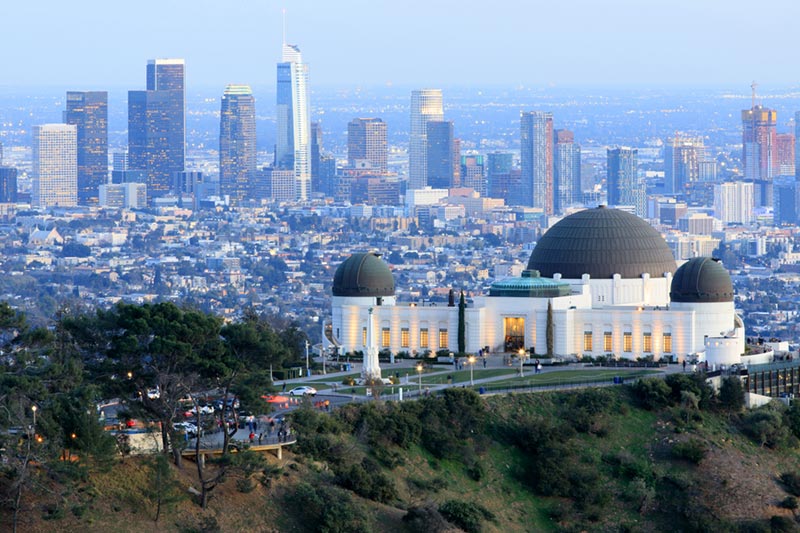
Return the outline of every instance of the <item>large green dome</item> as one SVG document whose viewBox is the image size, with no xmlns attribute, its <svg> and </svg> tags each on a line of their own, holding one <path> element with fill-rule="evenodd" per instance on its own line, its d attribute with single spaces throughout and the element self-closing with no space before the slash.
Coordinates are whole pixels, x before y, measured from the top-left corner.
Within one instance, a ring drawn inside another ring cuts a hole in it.
<svg viewBox="0 0 800 533">
<path fill-rule="evenodd" d="M 537 243 L 530 257 L 527 268 L 531 270 L 539 270 L 543 277 L 552 277 L 559 272 L 564 279 L 580 279 L 583 274 L 589 274 L 592 278 L 605 279 L 612 278 L 614 274 L 620 274 L 622 278 L 640 278 L 645 272 L 652 277 L 662 277 L 666 272 L 675 273 L 676 264 L 670 249 L 661 235 L 644 220 L 628 212 L 602 207 L 578 212 L 563 219 L 550 228 Z"/>
<path fill-rule="evenodd" d="M 395 288 L 392 274 L 387 264 L 374 253 L 357 253 L 352 255 L 338 266 L 334 276 L 332 291 L 334 296 L 382 297 L 394 295 Z"/>
<path fill-rule="evenodd" d="M 732 302 L 734 298 L 733 285 L 729 274 L 719 261 L 708 257 L 692 258 L 682 265 L 676 272 L 671 285 L 670 299 L 672 302 L 697 303 Z"/>
</svg>

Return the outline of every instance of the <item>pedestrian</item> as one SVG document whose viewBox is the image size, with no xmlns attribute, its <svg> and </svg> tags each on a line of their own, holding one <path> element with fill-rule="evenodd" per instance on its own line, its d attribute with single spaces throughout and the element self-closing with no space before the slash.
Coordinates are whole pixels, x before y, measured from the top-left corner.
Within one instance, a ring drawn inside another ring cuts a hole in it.
<svg viewBox="0 0 800 533">
<path fill-rule="evenodd" d="M 684 359 L 682 363 L 683 371 L 684 373 L 686 370 L 687 363 L 685 359 Z"/>
<path fill-rule="evenodd" d="M 324 404 L 325 410 L 329 412 L 330 410 L 330 400 L 326 399 L 324 402 Z"/>
<path fill-rule="evenodd" d="M 249 440 L 251 444 L 254 442 L 255 438 L 255 434 L 251 431 L 249 435 Z"/>
<path fill-rule="evenodd" d="M 273 435 L 272 434 L 274 431 L 275 427 L 275 423 L 274 419 L 270 419 L 269 426 L 269 435 Z"/>
<path fill-rule="evenodd" d="M 258 438 L 258 442 L 260 446 L 262 443 L 263 433 L 259 433 Z"/>
<path fill-rule="evenodd" d="M 285 392 L 286 390 L 286 381 L 284 381 L 282 388 L 282 392 Z"/>
<path fill-rule="evenodd" d="M 258 423 L 257 419 L 254 419 L 253 424 L 253 431 L 256 432 L 258 431 Z"/>
<path fill-rule="evenodd" d="M 485 369 L 487 366 L 487 360 L 484 356 L 483 361 L 483 368 Z"/>
<path fill-rule="evenodd" d="M 537 363 L 536 372 L 537 374 L 542 372 L 542 367 L 541 363 Z"/>
</svg>

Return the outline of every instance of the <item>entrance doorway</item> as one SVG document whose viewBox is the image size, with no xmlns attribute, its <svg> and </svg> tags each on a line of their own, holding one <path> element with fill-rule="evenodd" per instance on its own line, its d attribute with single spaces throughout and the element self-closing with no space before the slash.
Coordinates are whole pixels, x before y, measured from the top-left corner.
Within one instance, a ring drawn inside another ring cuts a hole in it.
<svg viewBox="0 0 800 533">
<path fill-rule="evenodd" d="M 525 347 L 525 321 L 524 317 L 504 317 L 504 351 L 509 352 L 516 352 Z"/>
</svg>

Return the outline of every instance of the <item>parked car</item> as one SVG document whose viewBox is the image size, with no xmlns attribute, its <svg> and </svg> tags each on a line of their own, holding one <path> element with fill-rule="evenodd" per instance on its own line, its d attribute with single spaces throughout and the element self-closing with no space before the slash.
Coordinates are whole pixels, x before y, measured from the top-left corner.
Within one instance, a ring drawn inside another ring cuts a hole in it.
<svg viewBox="0 0 800 533">
<path fill-rule="evenodd" d="M 289 395 L 294 396 L 314 396 L 317 394 L 317 390 L 315 388 L 308 386 L 300 386 L 294 388 L 289 391 Z"/>
<path fill-rule="evenodd" d="M 214 407 L 210 405 L 204 405 L 200 407 L 200 415 L 214 415 L 215 411 Z M 195 416 L 197 412 L 195 406 L 193 406 L 183 414 L 187 417 Z"/>
<path fill-rule="evenodd" d="M 186 433 L 189 437 L 193 437 L 197 435 L 197 426 L 190 422 L 177 422 L 173 424 L 173 428 L 177 431 L 182 431 Z"/>
</svg>

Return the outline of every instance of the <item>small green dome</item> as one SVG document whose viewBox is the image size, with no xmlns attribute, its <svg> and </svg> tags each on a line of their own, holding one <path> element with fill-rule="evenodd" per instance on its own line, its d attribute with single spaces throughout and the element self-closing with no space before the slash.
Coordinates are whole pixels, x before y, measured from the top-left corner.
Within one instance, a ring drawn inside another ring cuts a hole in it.
<svg viewBox="0 0 800 533">
<path fill-rule="evenodd" d="M 537 298 L 551 298 L 555 297 L 566 296 L 571 293 L 570 285 L 566 282 L 558 281 L 548 278 L 542 278 L 537 270 L 524 270 L 521 277 L 512 277 L 499 280 L 493 283 L 490 288 L 490 296 L 495 296 Z"/>
<path fill-rule="evenodd" d="M 394 295 L 395 289 L 393 276 L 387 264 L 376 254 L 371 253 L 357 253 L 352 255 L 338 266 L 334 276 L 332 291 L 334 296 L 383 297 Z"/>
<path fill-rule="evenodd" d="M 692 258 L 682 265 L 676 272 L 671 283 L 670 298 L 672 302 L 693 303 L 705 303 L 734 302 L 734 292 L 731 277 L 725 268 L 718 260 L 707 257 Z"/>
</svg>

